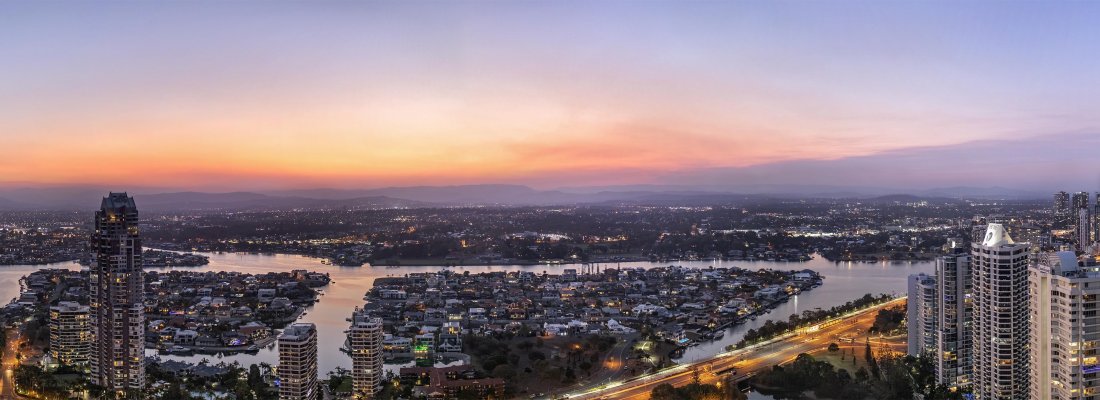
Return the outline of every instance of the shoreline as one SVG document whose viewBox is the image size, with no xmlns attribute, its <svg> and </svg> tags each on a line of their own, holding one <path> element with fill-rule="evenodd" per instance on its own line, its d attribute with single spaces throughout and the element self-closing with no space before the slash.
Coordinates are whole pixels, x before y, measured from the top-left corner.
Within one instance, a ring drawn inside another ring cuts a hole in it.
<svg viewBox="0 0 1100 400">
<path fill-rule="evenodd" d="M 146 349 L 156 349 L 158 355 L 181 356 L 185 356 L 197 354 L 207 354 L 211 355 L 220 354 L 235 354 L 257 352 L 277 342 L 277 336 L 270 336 L 259 340 L 248 346 L 222 346 L 218 347 L 187 345 L 174 345 L 188 350 L 191 354 L 181 354 L 167 351 L 158 347 L 149 345 L 150 343 L 146 341 Z M 256 347 L 253 349 L 249 348 Z"/>
<path fill-rule="evenodd" d="M 463 267 L 503 266 L 566 265 L 634 263 L 640 262 L 663 263 L 696 262 L 763 262 L 806 263 L 812 260 L 779 260 L 732 258 L 678 259 L 662 259 L 654 260 L 642 257 L 618 260 L 592 260 L 588 261 L 554 260 L 538 261 L 518 260 L 506 262 L 447 262 L 440 260 L 411 260 L 404 262 L 399 261 L 393 262 L 365 263 L 361 265 L 343 265 L 334 263 L 328 258 L 314 255 L 289 252 L 208 251 L 191 251 L 191 253 L 222 254 L 238 254 L 272 256 L 285 255 L 291 255 L 321 260 L 326 265 L 348 268 L 393 267 L 438 267 L 442 268 Z M 871 258 L 833 259 L 817 255 L 828 262 L 835 263 L 919 262 L 934 261 L 935 257 L 921 258 Z M 44 266 L 71 262 L 79 264 L 80 258 L 45 262 L 34 262 L 24 263 L 14 262 L 0 264 L 0 268 L 19 266 Z M 143 268 L 159 269 L 164 268 L 198 268 L 207 266 L 208 264 L 194 265 L 144 265 Z M 155 248 L 149 248 L 157 250 L 184 253 L 184 251 Z"/>
<path fill-rule="evenodd" d="M 320 272 L 330 272 L 333 285 L 325 289 L 326 294 L 300 321 L 318 322 L 319 340 L 323 343 L 343 343 L 346 338 L 343 332 L 347 327 L 346 319 L 350 310 L 340 305 L 350 301 L 359 305 L 372 280 L 389 276 L 398 277 L 405 273 L 426 272 L 437 268 L 404 267 L 390 268 L 334 268 L 330 265 L 322 265 L 317 259 L 293 254 L 279 254 L 278 258 L 242 252 L 203 253 L 210 256 L 211 263 L 200 270 L 239 270 L 243 272 L 258 273 L 304 269 Z M 898 268 L 881 268 L 864 263 L 853 263 L 851 268 L 836 268 L 833 263 L 818 257 L 807 263 L 736 262 L 724 265 L 754 270 L 761 268 L 800 269 L 808 268 L 822 273 L 825 278 L 825 285 L 799 295 L 797 303 L 794 299 L 779 305 L 778 310 L 787 310 L 795 304 L 837 305 L 851 299 L 846 295 L 835 298 L 835 304 L 830 293 L 834 284 L 848 281 L 831 282 L 832 275 L 858 275 L 861 282 L 867 270 L 872 275 L 903 276 L 899 282 L 904 282 L 904 275 L 910 273 L 910 262 L 897 263 Z M 702 342 L 697 346 L 686 350 L 689 358 L 702 349 L 718 348 L 735 342 L 747 327 L 755 327 L 769 317 L 759 317 L 754 321 L 747 321 L 726 331 L 724 337 L 718 342 Z M 350 368 L 345 355 L 338 350 L 339 344 L 319 347 L 319 371 L 329 371 L 337 367 Z M 274 362 L 277 358 L 277 351 L 262 347 L 257 355 L 243 352 L 225 356 L 227 361 L 236 360 L 243 362 Z M 540 273 L 544 269 L 536 266 L 503 266 L 499 267 L 471 267 L 450 270 L 469 270 L 473 273 L 509 270 L 522 270 Z M 887 292 L 904 290 L 904 283 L 880 289 L 876 287 L 896 280 L 871 280 L 866 281 L 874 292 Z M 623 269 L 668 266 L 656 263 L 623 264 Z M 169 359 L 196 362 L 203 356 L 180 356 L 163 353 Z M 713 263 L 685 261 L 681 265 L 688 268 L 709 268 Z M 782 315 L 783 319 L 795 311 L 775 313 L 774 308 L 771 315 Z M 544 268 L 553 272 L 570 266 L 556 266 Z M 922 265 L 921 271 L 933 268 L 928 264 L 914 263 L 911 265 Z M 860 284 L 860 293 L 869 290 Z M 65 263 L 58 267 L 70 267 Z M 396 370 L 387 364 L 386 368 Z"/>
</svg>

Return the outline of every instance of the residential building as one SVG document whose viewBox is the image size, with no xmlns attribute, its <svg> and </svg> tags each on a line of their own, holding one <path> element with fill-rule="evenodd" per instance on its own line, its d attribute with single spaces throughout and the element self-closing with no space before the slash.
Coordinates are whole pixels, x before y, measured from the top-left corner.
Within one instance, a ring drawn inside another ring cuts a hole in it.
<svg viewBox="0 0 1100 400">
<path fill-rule="evenodd" d="M 370 399 L 381 388 L 383 368 L 383 342 L 385 338 L 383 322 L 382 318 L 373 318 L 364 310 L 356 308 L 352 317 L 352 324 L 348 333 L 348 339 L 352 361 L 352 382 L 354 399 Z"/>
<path fill-rule="evenodd" d="M 416 387 L 413 391 L 413 397 L 435 399 L 455 399 L 466 393 L 481 399 L 491 399 L 504 398 L 505 380 L 498 378 L 489 378 L 467 365 L 458 365 L 447 367 L 408 367 L 400 369 L 400 375 L 403 381 L 412 382 L 426 382 L 426 385 Z"/>
<path fill-rule="evenodd" d="M 294 323 L 286 328 L 278 338 L 279 364 L 277 370 L 277 375 L 279 379 L 279 400 L 315 400 L 318 396 L 317 333 L 315 325 L 311 323 Z"/>
<path fill-rule="evenodd" d="M 1094 195 L 1094 202 L 1092 208 L 1091 221 L 1091 225 L 1093 230 L 1092 237 L 1093 241 L 1100 242 L 1100 192 L 1096 192 Z"/>
<path fill-rule="evenodd" d="M 989 224 L 984 238 L 979 242 L 972 243 L 972 275 L 974 306 L 973 357 L 972 389 L 977 398 L 983 400 L 1011 400 L 1026 399 L 1028 395 L 1028 344 L 1028 275 L 1029 245 L 1025 243 L 1015 243 L 1001 224 Z"/>
<path fill-rule="evenodd" d="M 968 387 L 970 383 L 972 362 L 973 304 L 971 278 L 971 257 L 960 240 L 949 240 L 945 255 L 936 260 L 936 299 L 937 303 L 936 328 L 936 370 L 937 384 L 943 384 L 952 388 Z"/>
<path fill-rule="evenodd" d="M 142 270 L 142 247 L 138 223 L 138 212 L 133 198 L 124 193 L 111 193 L 102 200 L 100 211 L 96 212 L 91 243 L 95 258 L 89 272 L 90 315 L 89 322 L 93 337 L 89 357 L 91 382 L 125 397 L 141 397 L 140 391 L 145 387 L 144 342 L 144 274 Z"/>
<path fill-rule="evenodd" d="M 1077 217 L 1077 211 L 1083 209 L 1088 210 L 1090 201 L 1088 192 L 1077 192 L 1072 195 L 1071 205 L 1072 209 L 1072 217 Z"/>
<path fill-rule="evenodd" d="M 1092 242 L 1091 231 L 1091 220 L 1089 212 L 1087 208 L 1077 209 L 1078 217 L 1078 221 L 1076 225 L 1076 233 L 1077 249 L 1080 251 L 1086 251 Z"/>
<path fill-rule="evenodd" d="M 914 356 L 934 352 L 936 347 L 935 335 L 936 331 L 936 281 L 934 277 L 923 273 L 908 276 L 908 306 L 907 310 L 908 342 L 908 354 Z"/>
<path fill-rule="evenodd" d="M 82 366 L 88 363 L 89 351 L 92 335 L 89 329 L 89 307 L 75 302 L 67 302 L 63 301 L 50 308 L 50 355 L 59 365 L 76 366 Z"/>
<path fill-rule="evenodd" d="M 1070 196 L 1067 192 L 1061 191 L 1054 194 L 1053 221 L 1053 225 L 1054 229 L 1067 229 L 1072 222 L 1074 214 L 1071 210 Z"/>
<path fill-rule="evenodd" d="M 1065 251 L 1047 254 L 1029 269 L 1030 313 L 1032 320 L 1030 332 L 1030 400 L 1071 400 L 1094 399 L 1100 396 L 1100 363 L 1096 354 L 1100 346 L 1100 316 L 1096 315 L 1100 303 L 1100 271 L 1082 268 L 1073 252 Z"/>
</svg>

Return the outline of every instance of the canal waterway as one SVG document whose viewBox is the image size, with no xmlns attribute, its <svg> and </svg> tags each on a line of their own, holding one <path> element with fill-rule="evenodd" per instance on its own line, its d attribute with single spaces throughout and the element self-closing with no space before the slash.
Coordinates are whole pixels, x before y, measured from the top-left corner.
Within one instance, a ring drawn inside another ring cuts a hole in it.
<svg viewBox="0 0 1100 400">
<path fill-rule="evenodd" d="M 230 270 L 253 274 L 303 269 L 329 274 L 333 282 L 325 288 L 319 302 L 307 310 L 301 321 L 317 324 L 319 337 L 318 368 L 323 375 L 337 367 L 350 368 L 351 359 L 340 350 L 349 324 L 346 320 L 354 308 L 364 303 L 363 297 L 376 278 L 447 269 L 458 272 L 527 271 L 555 274 L 578 265 L 514 265 L 437 267 L 415 266 L 381 267 L 343 267 L 321 263 L 320 259 L 296 255 L 236 253 L 198 253 L 209 257 L 209 264 L 199 267 L 157 268 L 161 270 L 214 271 Z M 678 361 L 687 362 L 705 358 L 721 352 L 725 346 L 736 343 L 748 329 L 757 327 L 769 319 L 786 319 L 789 315 L 816 308 L 827 308 L 845 303 L 868 293 L 905 294 L 907 275 L 918 273 L 933 273 L 933 262 L 835 263 L 816 257 L 806 262 L 732 261 L 686 261 L 658 263 L 640 262 L 601 264 L 604 268 L 649 268 L 672 265 L 701 268 L 711 267 L 738 267 L 752 269 L 815 270 L 824 277 L 823 285 L 796 296 L 755 320 L 728 328 L 720 340 L 689 347 Z M 75 261 L 45 265 L 0 266 L 0 301 L 5 303 L 19 294 L 19 278 L 41 268 L 81 269 Z M 237 361 L 244 365 L 262 362 L 277 365 L 277 350 L 272 346 L 251 354 L 177 356 L 164 354 L 159 357 L 193 362 L 206 358 L 212 363 Z M 156 350 L 149 349 L 150 355 L 156 355 Z"/>
</svg>

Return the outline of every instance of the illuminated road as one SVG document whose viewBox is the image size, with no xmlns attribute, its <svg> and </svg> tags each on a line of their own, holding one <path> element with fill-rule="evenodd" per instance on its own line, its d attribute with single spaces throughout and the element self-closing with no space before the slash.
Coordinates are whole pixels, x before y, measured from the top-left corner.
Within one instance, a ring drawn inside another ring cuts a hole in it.
<svg viewBox="0 0 1100 400">
<path fill-rule="evenodd" d="M 648 399 L 650 393 L 655 386 L 666 383 L 679 387 L 693 382 L 693 369 L 698 369 L 701 383 L 712 384 L 719 381 L 718 375 L 713 374 L 735 368 L 739 377 L 751 376 L 775 365 L 791 361 L 800 353 L 810 353 L 825 350 L 830 343 L 837 342 L 844 347 L 855 346 L 860 347 L 864 346 L 861 339 L 852 344 L 839 343 L 837 337 L 861 338 L 873 323 L 878 309 L 904 304 L 905 299 L 901 298 L 823 324 L 815 331 L 792 334 L 744 349 L 721 354 L 711 359 L 677 367 L 631 381 L 612 384 L 601 390 L 591 390 L 584 392 L 572 392 L 567 397 L 571 399 L 624 399 L 639 400 Z"/>
<path fill-rule="evenodd" d="M 12 381 L 13 371 L 16 365 L 16 355 L 19 343 L 19 338 L 13 330 L 4 329 L 3 334 L 7 335 L 7 347 L 4 351 L 3 357 L 0 361 L 3 371 L 3 378 L 0 382 L 0 398 L 7 399 L 13 399 L 17 398 L 14 389 L 14 385 Z"/>
</svg>

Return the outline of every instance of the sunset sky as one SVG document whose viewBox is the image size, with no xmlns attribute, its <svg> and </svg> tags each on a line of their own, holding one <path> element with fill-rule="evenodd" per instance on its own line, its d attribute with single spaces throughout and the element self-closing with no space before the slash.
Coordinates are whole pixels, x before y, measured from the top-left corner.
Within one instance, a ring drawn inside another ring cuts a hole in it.
<svg viewBox="0 0 1100 400">
<path fill-rule="evenodd" d="M 1070 157 L 1064 152 L 1100 142 L 1100 2 L 752 2 L 570 1 L 548 2 L 179 2 L 0 2 L 0 185 L 112 184 L 218 190 L 523 182 L 538 187 L 722 181 L 741 171 L 772 171 L 759 182 L 803 182 L 807 165 L 857 165 L 847 184 L 864 182 L 857 172 L 883 168 L 918 174 L 896 185 L 1003 185 L 1013 180 L 967 181 L 1006 172 L 997 162 L 966 162 L 966 145 L 1006 163 L 1025 182 L 1046 182 L 1054 176 L 1091 191 L 1100 167 L 1100 151 Z M 884 184 L 891 178 L 877 175 L 865 183 Z"/>
</svg>

